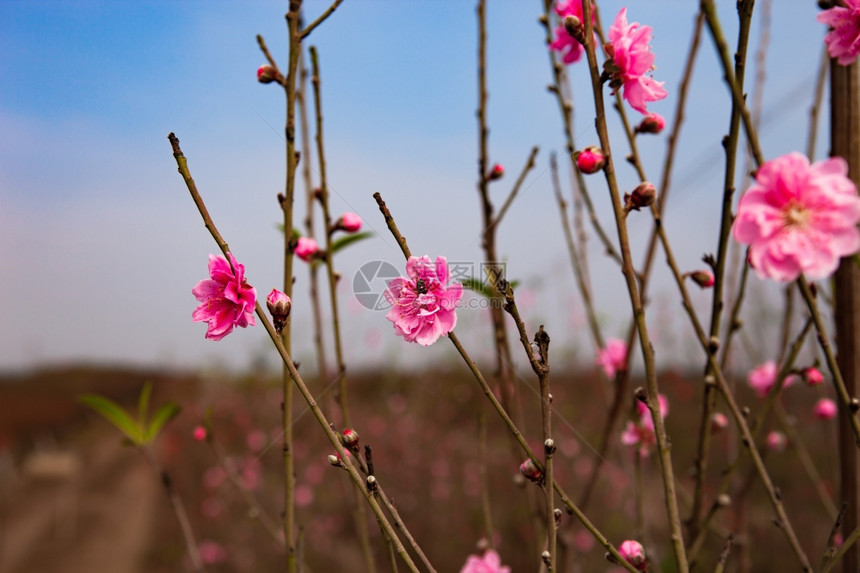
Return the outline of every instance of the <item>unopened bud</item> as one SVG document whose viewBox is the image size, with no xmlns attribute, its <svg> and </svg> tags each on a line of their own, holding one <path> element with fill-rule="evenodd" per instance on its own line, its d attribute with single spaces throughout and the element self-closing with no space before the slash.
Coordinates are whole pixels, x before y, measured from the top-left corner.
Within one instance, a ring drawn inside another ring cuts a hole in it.
<svg viewBox="0 0 860 573">
<path fill-rule="evenodd" d="M 688 274 L 689 278 L 693 280 L 699 287 L 703 288 L 708 288 L 714 286 L 715 280 L 713 273 L 707 270 L 697 270 L 691 272 Z"/>
<path fill-rule="evenodd" d="M 716 433 L 722 431 L 726 429 L 728 425 L 728 420 L 726 416 L 719 412 L 717 412 L 712 415 L 711 420 L 711 430 Z"/>
<path fill-rule="evenodd" d="M 583 23 L 579 18 L 573 15 L 567 15 L 563 20 L 564 27 L 568 34 L 581 44 L 585 45 L 585 31 Z"/>
<path fill-rule="evenodd" d="M 366 486 L 369 492 L 377 491 L 379 487 L 375 476 L 371 475 L 366 478 Z"/>
<path fill-rule="evenodd" d="M 503 165 L 496 163 L 492 167 L 487 177 L 487 179 L 491 181 L 501 179 L 504 175 L 505 171 Z"/>
<path fill-rule="evenodd" d="M 548 455 L 552 455 L 556 450 L 556 448 L 554 444 L 554 440 L 550 438 L 549 438 L 545 440 L 544 445 L 544 449 L 546 454 Z"/>
<path fill-rule="evenodd" d="M 625 213 L 634 210 L 638 210 L 644 207 L 648 207 L 654 203 L 657 195 L 657 191 L 655 187 L 652 183 L 646 181 L 640 184 L 634 189 L 632 193 L 625 193 L 624 198 L 625 203 L 624 207 Z"/>
<path fill-rule="evenodd" d="M 271 83 L 275 81 L 279 81 L 279 75 L 277 71 L 272 66 L 268 64 L 264 64 L 258 68 L 257 72 L 257 76 L 258 82 L 265 84 Z"/>
<path fill-rule="evenodd" d="M 715 353 L 719 350 L 720 344 L 720 339 L 715 335 L 709 338 L 708 344 L 708 348 L 711 354 Z"/>
<path fill-rule="evenodd" d="M 341 437 L 341 441 L 345 448 L 350 449 L 354 449 L 358 448 L 360 435 L 354 430 L 348 428 L 343 430 Z"/>
<path fill-rule="evenodd" d="M 619 546 L 618 550 L 621 556 L 631 565 L 638 570 L 645 570 L 647 567 L 647 561 L 644 549 L 640 543 L 634 540 L 626 540 Z"/>
<path fill-rule="evenodd" d="M 542 552 L 541 557 L 542 561 L 546 564 L 547 568 L 550 568 L 552 563 L 551 564 L 552 557 L 549 551 L 546 550 Z"/>
<path fill-rule="evenodd" d="M 601 149 L 595 146 L 589 146 L 580 151 L 574 152 L 573 157 L 579 171 L 585 174 L 592 174 L 602 169 L 605 165 L 605 156 Z"/>
<path fill-rule="evenodd" d="M 291 311 L 291 298 L 283 292 L 273 288 L 267 297 L 267 307 L 272 317 L 274 329 L 279 333 L 283 330 Z"/>
<path fill-rule="evenodd" d="M 638 133 L 659 134 L 665 127 L 665 119 L 660 115 L 656 113 L 649 113 L 634 130 Z"/>
<path fill-rule="evenodd" d="M 731 504 L 731 497 L 727 494 L 723 493 L 718 496 L 715 502 L 717 506 L 722 508 L 727 507 Z"/>
<path fill-rule="evenodd" d="M 860 408 L 860 402 L 856 397 L 852 397 L 849 403 L 849 408 L 852 413 L 857 413 Z"/>
<path fill-rule="evenodd" d="M 339 457 L 336 455 L 331 454 L 327 456 L 328 461 L 331 465 L 336 467 L 340 467 L 342 464 Z"/>
<path fill-rule="evenodd" d="M 336 221 L 334 229 L 342 230 L 348 233 L 354 233 L 360 230 L 362 225 L 362 220 L 357 214 L 350 212 L 346 212 Z"/>
<path fill-rule="evenodd" d="M 520 473 L 526 478 L 534 482 L 539 482 L 543 478 L 542 473 L 533 460 L 529 458 L 524 461 L 520 466 Z"/>
<path fill-rule="evenodd" d="M 824 377 L 820 370 L 813 366 L 803 369 L 803 376 L 806 382 L 811 386 L 816 386 L 820 384 L 824 381 Z"/>
<path fill-rule="evenodd" d="M 787 445 L 787 439 L 785 435 L 780 432 L 776 431 L 772 431 L 767 435 L 766 440 L 767 445 L 769 449 L 775 452 L 782 452 L 786 449 Z"/>
</svg>

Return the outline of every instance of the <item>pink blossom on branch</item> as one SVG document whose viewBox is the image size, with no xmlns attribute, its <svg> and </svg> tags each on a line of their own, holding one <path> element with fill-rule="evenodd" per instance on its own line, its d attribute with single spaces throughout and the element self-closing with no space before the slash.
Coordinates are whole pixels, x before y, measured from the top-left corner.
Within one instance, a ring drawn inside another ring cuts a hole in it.
<svg viewBox="0 0 860 573">
<path fill-rule="evenodd" d="M 385 298 L 392 306 L 386 317 L 394 324 L 396 334 L 403 337 L 407 342 L 416 342 L 423 346 L 428 346 L 454 329 L 457 321 L 455 309 L 463 294 L 462 285 L 458 283 L 448 284 L 450 279 L 446 258 L 442 256 L 438 257 L 434 264 L 427 255 L 420 257 L 409 257 L 406 267 L 408 277 L 399 277 L 391 280 L 384 294 Z"/>
<path fill-rule="evenodd" d="M 771 360 L 762 364 L 750 371 L 747 378 L 749 386 L 754 390 L 759 398 L 765 398 L 777 382 L 778 368 L 775 362 Z M 783 388 L 791 386 L 798 378 L 795 374 L 790 374 L 784 379 Z"/>
<path fill-rule="evenodd" d="M 860 54 L 860 0 L 844 0 L 845 7 L 841 6 L 835 6 L 820 13 L 817 17 L 817 21 L 828 25 L 831 29 L 825 37 L 825 41 L 830 57 L 835 58 L 840 65 L 846 66 L 852 64 Z"/>
<path fill-rule="evenodd" d="M 307 263 L 318 253 L 319 249 L 317 242 L 313 238 L 303 237 L 299 237 L 294 251 L 294 254 Z"/>
<path fill-rule="evenodd" d="M 813 279 L 826 278 L 837 269 L 841 257 L 853 255 L 860 249 L 860 231 L 856 228 L 860 217 L 860 202 L 855 185 L 847 176 L 848 168 L 844 159 L 837 157 L 811 164 L 803 154 L 793 152 L 764 163 L 756 172 L 756 182 L 740 200 L 733 228 L 733 237 L 739 242 L 749 245 L 749 262 L 759 276 L 782 282 L 795 280 L 802 273 Z"/>
<path fill-rule="evenodd" d="M 335 225 L 335 228 L 343 230 L 349 233 L 354 233 L 360 230 L 362 223 L 360 216 L 352 212 L 345 212 L 338 220 Z"/>
<path fill-rule="evenodd" d="M 596 364 L 602 367 L 608 378 L 614 379 L 617 372 L 626 370 L 626 362 L 627 346 L 625 342 L 621 340 L 612 338 L 607 340 L 604 348 L 599 350 L 596 360 Z"/>
<path fill-rule="evenodd" d="M 232 254 L 228 253 L 230 264 L 223 256 L 209 255 L 209 273 L 211 278 L 202 280 L 192 289 L 192 294 L 202 303 L 192 312 L 192 321 L 197 322 L 207 322 L 208 327 L 205 337 L 212 340 L 220 340 L 232 331 L 234 326 L 245 327 L 256 324 L 254 314 L 256 299 L 256 290 L 248 284 L 244 277 L 244 266 L 236 261 Z"/>
<path fill-rule="evenodd" d="M 829 420 L 834 418 L 838 411 L 837 405 L 834 401 L 827 398 L 823 398 L 816 403 L 814 407 L 814 412 L 816 417 L 823 420 Z"/>
<path fill-rule="evenodd" d="M 603 47 L 612 62 L 607 68 L 611 75 L 610 86 L 615 90 L 623 88 L 622 95 L 634 109 L 647 115 L 646 102 L 657 101 L 666 97 L 667 93 L 663 86 L 666 82 L 658 82 L 646 75 L 654 68 L 655 55 L 651 51 L 650 45 L 652 30 L 651 26 L 642 26 L 637 22 L 628 25 L 626 14 L 626 6 L 619 11 L 608 33 L 609 42 Z"/>
<path fill-rule="evenodd" d="M 501 565 L 501 560 L 499 555 L 493 550 L 488 550 L 481 556 L 473 555 L 469 556 L 466 562 L 459 573 L 510 573 L 510 567 Z"/>
<path fill-rule="evenodd" d="M 644 570 L 647 565 L 647 561 L 644 549 L 640 543 L 634 540 L 626 540 L 619 546 L 618 550 L 621 556 L 637 570 Z"/>
</svg>

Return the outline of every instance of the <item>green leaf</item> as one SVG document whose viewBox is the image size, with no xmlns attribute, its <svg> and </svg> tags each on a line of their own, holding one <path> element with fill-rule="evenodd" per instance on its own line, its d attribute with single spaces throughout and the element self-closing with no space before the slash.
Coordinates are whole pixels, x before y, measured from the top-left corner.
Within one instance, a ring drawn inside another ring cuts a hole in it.
<svg viewBox="0 0 860 573">
<path fill-rule="evenodd" d="M 118 429 L 136 445 L 141 445 L 142 441 L 142 428 L 132 420 L 130 416 L 116 403 L 104 397 L 97 395 L 83 395 L 78 398 L 79 402 L 91 408 L 101 415 Z"/>
<path fill-rule="evenodd" d="M 490 287 L 480 280 L 473 278 L 468 278 L 462 281 L 463 287 L 482 295 L 487 298 L 492 298 L 494 295 Z"/>
<path fill-rule="evenodd" d="M 351 234 L 342 236 L 334 241 L 332 242 L 331 249 L 332 253 L 335 253 L 349 245 L 371 237 L 376 234 L 372 231 L 366 231 L 364 232 Z"/>
<path fill-rule="evenodd" d="M 178 415 L 181 409 L 177 404 L 170 402 L 160 407 L 154 415 L 152 420 L 147 429 L 143 439 L 143 443 L 149 443 L 156 437 L 164 426 L 176 416 Z"/>
<path fill-rule="evenodd" d="M 138 401 L 138 424 L 140 428 L 144 428 L 146 426 L 148 417 L 149 402 L 152 390 L 152 382 L 148 382 L 142 387 Z"/>
</svg>

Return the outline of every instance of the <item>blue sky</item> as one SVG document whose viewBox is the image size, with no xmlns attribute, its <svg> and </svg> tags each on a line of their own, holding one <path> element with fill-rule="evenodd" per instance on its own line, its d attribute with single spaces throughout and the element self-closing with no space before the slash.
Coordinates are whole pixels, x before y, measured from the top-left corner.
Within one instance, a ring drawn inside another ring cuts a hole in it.
<svg viewBox="0 0 860 573">
<path fill-rule="evenodd" d="M 203 340 L 205 326 L 189 321 L 196 303 L 189 290 L 206 275 L 207 254 L 216 250 L 179 178 L 165 135 L 175 131 L 212 215 L 261 295 L 278 284 L 281 271 L 276 194 L 284 187 L 283 91 L 256 83 L 255 70 L 264 60 L 254 40 L 261 33 L 281 66 L 286 67 L 285 2 L 51 2 L 7 0 L 0 4 L 0 263 L 8 275 L 0 285 L 6 316 L 0 335 L 0 368 L 20 368 L 77 360 L 197 367 L 208 363 L 243 368 L 259 357 L 275 363 L 260 328 L 236 332 L 219 343 Z M 370 195 L 382 192 L 416 254 L 447 255 L 449 260 L 480 261 L 479 207 L 476 189 L 476 22 L 473 2 L 462 0 L 348 0 L 308 39 L 321 54 L 326 147 L 334 212 L 356 211 L 379 236 L 341 254 L 336 261 L 344 277 L 341 301 L 348 333 L 347 356 L 355 365 L 388 360 L 403 366 L 451 357 L 448 345 L 422 348 L 397 340 L 383 314 L 362 310 L 349 301 L 352 276 L 365 261 L 381 259 L 404 265 Z M 565 149 L 557 106 L 545 89 L 551 78 L 535 0 L 488 0 L 490 161 L 504 163 L 510 176 L 492 185 L 499 205 L 533 145 L 540 145 L 539 163 L 500 229 L 500 251 L 508 260 L 509 275 L 523 280 L 530 329 L 544 322 L 564 358 L 590 362 L 592 350 L 577 316 L 581 315 L 547 171 L 549 153 Z M 702 254 L 714 250 L 723 158 L 719 142 L 728 125 L 729 102 L 709 36 L 703 37 L 666 222 L 683 268 L 697 268 Z M 775 3 L 764 99 L 763 143 L 767 157 L 805 148 L 808 110 L 824 32 L 812 1 L 786 0 Z M 650 107 L 671 119 L 697 3 L 670 0 L 628 1 L 628 18 L 654 27 L 655 78 L 666 82 L 669 98 Z M 590 260 L 607 335 L 620 335 L 626 327 L 627 300 L 621 276 L 592 240 Z M 680 309 L 673 287 L 661 267 L 651 318 L 665 345 L 657 358 L 683 363 L 688 331 L 673 322 Z M 572 66 L 578 143 L 596 143 L 586 69 Z M 296 356 L 311 361 L 305 275 L 299 271 L 295 310 Z M 480 311 L 463 309 L 459 329 L 478 355 L 487 355 L 490 328 Z M 665 147 L 665 135 L 639 141 L 651 178 L 658 179 Z M 611 226 L 604 184 L 592 179 L 592 192 L 605 225 Z M 736 32 L 734 2 L 721 2 L 723 24 L 733 43 Z M 634 240 L 644 241 L 650 226 L 645 217 L 629 220 Z M 622 188 L 636 185 L 633 170 L 619 164 Z M 602 1 L 605 26 L 623 3 Z M 329 3 L 306 0 L 306 15 L 316 17 Z M 612 118 L 616 155 L 627 149 Z M 818 156 L 826 154 L 827 130 L 822 126 Z"/>
</svg>

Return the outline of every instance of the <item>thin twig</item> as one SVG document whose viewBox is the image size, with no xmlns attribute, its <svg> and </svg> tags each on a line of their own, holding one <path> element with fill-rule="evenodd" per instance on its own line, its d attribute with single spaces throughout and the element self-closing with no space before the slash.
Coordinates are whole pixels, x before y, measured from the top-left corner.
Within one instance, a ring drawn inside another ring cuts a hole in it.
<svg viewBox="0 0 860 573">
<path fill-rule="evenodd" d="M 539 150 L 539 146 L 534 146 L 531 151 L 525 165 L 521 171 L 511 191 L 497 214 L 490 224 L 489 228 L 495 228 L 499 224 L 516 197 L 529 171 L 535 167 L 535 159 Z"/>
<path fill-rule="evenodd" d="M 299 41 L 304 39 L 318 26 L 335 11 L 336 8 L 341 4 L 343 0 L 335 0 L 331 6 L 313 22 L 305 27 L 299 34 Z"/>
</svg>

